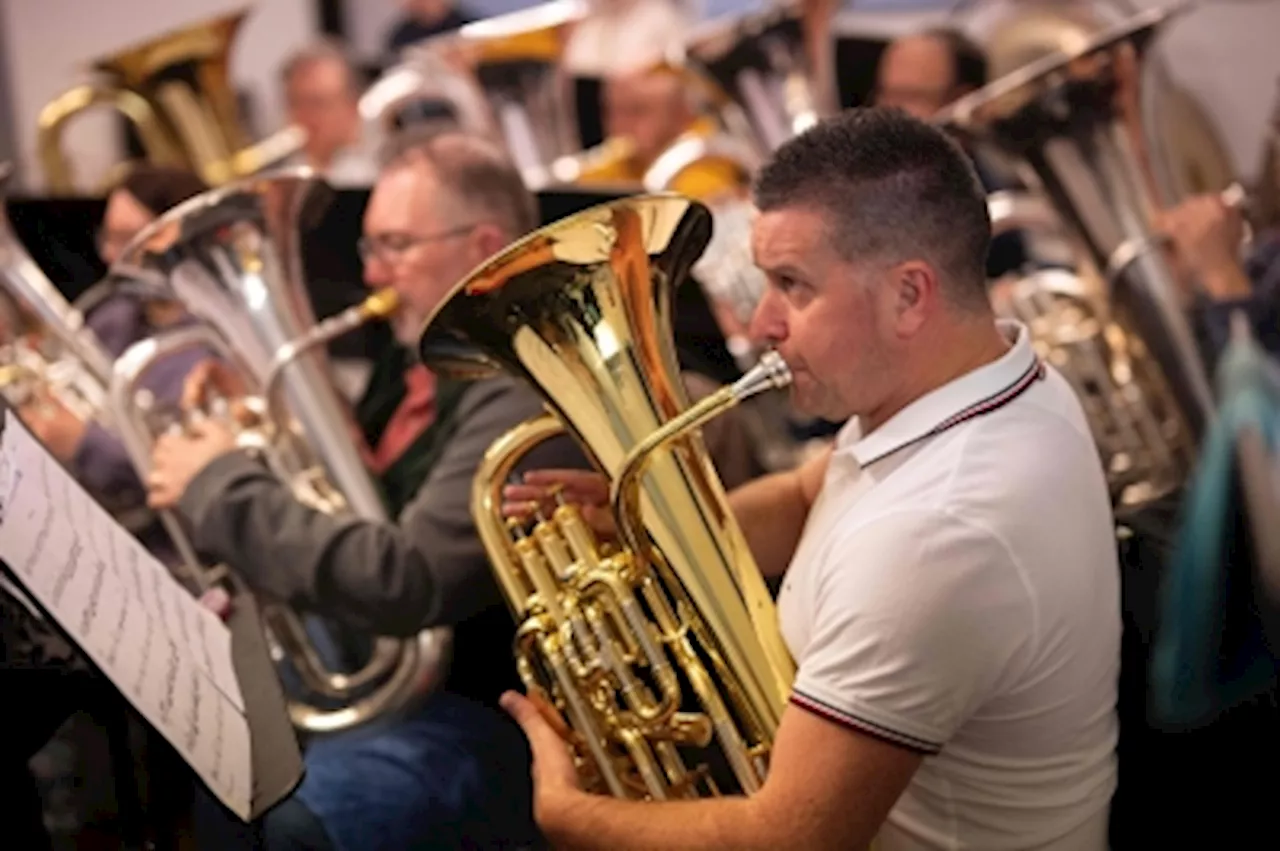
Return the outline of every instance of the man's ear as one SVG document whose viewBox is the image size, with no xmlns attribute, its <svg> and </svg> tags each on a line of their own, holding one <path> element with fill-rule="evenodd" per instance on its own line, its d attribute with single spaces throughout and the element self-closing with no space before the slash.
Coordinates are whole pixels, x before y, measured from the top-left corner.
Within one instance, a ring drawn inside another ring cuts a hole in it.
<svg viewBox="0 0 1280 851">
<path fill-rule="evenodd" d="M 471 241 L 478 255 L 476 259 L 477 263 L 500 251 L 514 241 L 499 226 L 489 223 L 483 223 L 477 226 L 471 237 Z"/>
<path fill-rule="evenodd" d="M 936 272 L 928 263 L 913 260 L 900 264 L 893 269 L 890 277 L 893 296 L 893 317 L 896 329 L 901 336 L 908 337 L 917 333 L 936 308 L 941 294 L 939 290 L 940 283 Z"/>
</svg>

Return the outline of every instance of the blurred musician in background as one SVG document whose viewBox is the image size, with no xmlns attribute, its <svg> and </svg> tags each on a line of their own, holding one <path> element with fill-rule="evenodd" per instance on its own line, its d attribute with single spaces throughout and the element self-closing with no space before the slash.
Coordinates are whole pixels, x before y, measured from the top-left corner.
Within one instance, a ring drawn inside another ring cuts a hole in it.
<svg viewBox="0 0 1280 851">
<path fill-rule="evenodd" d="M 293 490 L 247 453 L 238 451 L 225 424 L 208 420 L 185 435 L 164 437 L 156 444 L 149 490 L 154 506 L 176 506 L 189 522 L 193 541 L 201 553 L 234 569 L 255 589 L 368 633 L 410 636 L 431 625 L 455 625 L 454 655 L 447 683 L 410 716 L 315 740 L 306 748 L 306 775 L 296 794 L 264 819 L 265 847 L 381 851 L 507 846 L 532 839 L 527 753 L 519 733 L 495 706 L 499 692 L 515 677 L 510 657 L 512 626 L 473 526 L 469 506 L 471 480 L 485 450 L 502 432 L 541 410 L 539 397 L 515 379 L 498 378 L 468 382 L 439 378 L 408 356 L 428 315 L 467 271 L 538 224 L 536 203 L 503 153 L 484 140 L 455 133 L 401 138 L 378 177 L 365 214 L 361 251 L 370 288 L 394 287 L 403 304 L 391 326 L 401 347 L 379 362 L 357 411 L 361 441 L 398 526 L 316 512 L 295 499 Z M 584 461 L 568 440 L 546 444 L 543 459 L 576 466 Z M 213 369 L 211 381 L 230 396 L 224 375 Z M 218 839 L 215 847 L 233 848 L 231 840 Z"/>
<path fill-rule="evenodd" d="M 1115 786 L 1120 610 L 1115 534 L 1103 471 L 1081 405 L 1065 379 L 1038 361 L 1025 325 L 994 319 L 983 267 L 991 229 L 984 194 L 967 156 L 939 131 L 896 110 L 847 111 L 783 145 L 757 177 L 752 248 L 770 283 L 753 320 L 757 336 L 770 341 L 793 369 L 792 399 L 799 408 L 832 421 L 848 421 L 832 449 L 791 472 L 764 477 L 732 492 L 729 499 L 761 571 L 784 579 L 778 606 L 782 632 L 799 667 L 790 702 L 776 733 L 764 787 L 751 797 L 654 803 L 591 796 L 582 791 L 567 747 L 537 703 L 511 692 L 502 701 L 524 728 L 534 752 L 535 810 L 549 840 L 565 849 L 864 848 L 876 837 L 880 849 L 1106 849 L 1109 803 Z M 522 513 L 551 481 L 566 485 L 564 496 L 597 509 L 607 504 L 607 482 L 583 473 L 544 470 L 505 490 L 510 513 Z"/>
<path fill-rule="evenodd" d="M 0 750 L 0 774 L 8 778 L 12 809 L 6 808 L 10 841 L 27 850 L 53 847 L 42 825 L 40 798 L 25 767 L 28 760 L 42 748 L 75 711 L 84 711 L 112 737 L 123 737 L 128 726 L 126 710 L 113 687 L 94 672 L 83 657 L 45 622 L 35 617 L 20 601 L 0 589 L 0 667 L 30 672 L 21 701 L 9 703 L 6 730 Z M 92 493 L 109 496 L 122 505 L 141 505 L 145 493 L 122 442 L 97 423 L 86 423 L 47 393 L 18 412 L 25 423 Z M 109 195 L 98 237 L 100 259 L 111 265 L 131 239 L 160 214 L 206 189 L 199 179 L 187 171 L 139 165 Z M 126 293 L 114 292 L 107 280 L 95 305 L 93 295 L 85 300 L 86 322 L 112 356 L 182 318 L 173 305 L 142 300 Z M 186 373 L 207 354 L 196 351 L 175 355 L 150 372 L 142 384 L 161 402 L 178 402 Z M 139 538 L 161 558 L 173 558 L 167 538 L 157 525 L 142 531 Z M 128 777 L 116 777 L 115 784 L 133 782 Z"/>
<path fill-rule="evenodd" d="M 431 37 L 451 32 L 477 18 L 463 5 L 451 0 L 402 0 L 403 13 L 386 35 L 386 50 L 394 54 L 406 47 Z"/>
<path fill-rule="evenodd" d="M 877 66 L 872 102 L 878 106 L 899 108 L 920 119 L 927 120 L 944 107 L 959 98 L 986 85 L 988 81 L 988 63 L 982 48 L 957 30 L 938 28 L 900 37 L 886 47 Z M 1027 260 L 1021 235 L 1013 231 L 993 239 L 987 275 L 993 279 L 1022 266 Z M 1017 186 L 1016 180 L 981 151 L 967 150 L 988 193 Z"/>
<path fill-rule="evenodd" d="M 283 66 L 281 77 L 289 121 L 307 132 L 307 139 L 298 161 L 313 168 L 334 187 L 370 187 L 377 175 L 377 140 L 367 138 L 359 110 L 359 100 L 362 88 L 358 73 L 341 44 L 324 39 L 292 55 Z"/>
<path fill-rule="evenodd" d="M 603 122 L 605 139 L 624 141 L 628 147 L 624 155 L 602 159 L 600 163 L 587 165 L 578 182 L 589 185 L 632 184 L 640 182 L 648 169 L 661 153 L 687 131 L 710 131 L 711 118 L 701 116 L 702 97 L 690 84 L 690 80 L 676 68 L 663 64 L 621 69 L 606 76 L 602 85 Z M 736 180 L 733 174 L 722 175 L 724 184 L 732 185 Z"/>
<path fill-rule="evenodd" d="M 120 439 L 96 422 L 85 422 L 62 405 L 55 396 L 44 394 L 19 411 L 25 423 L 92 494 L 111 497 L 113 503 L 141 505 L 144 495 L 137 474 Z M 132 238 L 164 212 L 207 189 L 197 176 L 184 170 L 142 165 L 133 168 L 108 198 L 98 237 L 99 254 L 105 264 L 112 265 Z M 109 278 L 81 300 L 88 325 L 111 356 L 119 356 L 132 344 L 185 319 L 179 305 L 117 290 L 115 280 Z M 177 404 L 185 375 L 207 354 L 197 349 L 173 355 L 150 371 L 140 385 L 162 404 Z M 172 557 L 159 528 L 143 539 L 162 558 Z"/>
<path fill-rule="evenodd" d="M 879 106 L 899 108 L 920 119 L 927 120 L 944 107 L 960 97 L 985 85 L 987 81 L 987 60 L 981 48 L 959 32 L 943 29 L 932 29 L 898 38 L 887 45 L 878 64 L 873 101 Z"/>
<path fill-rule="evenodd" d="M 1239 207 L 1225 202 L 1220 194 L 1192 197 L 1157 216 L 1156 228 L 1171 239 L 1171 260 L 1175 272 L 1184 285 L 1184 295 L 1192 312 L 1193 326 L 1199 337 L 1202 352 L 1211 367 L 1229 340 L 1231 315 L 1239 311 L 1245 315 L 1256 339 L 1271 353 L 1280 355 L 1280 229 L 1273 228 L 1254 234 L 1249 252 L 1242 262 L 1241 247 L 1245 232 L 1245 222 Z"/>
</svg>

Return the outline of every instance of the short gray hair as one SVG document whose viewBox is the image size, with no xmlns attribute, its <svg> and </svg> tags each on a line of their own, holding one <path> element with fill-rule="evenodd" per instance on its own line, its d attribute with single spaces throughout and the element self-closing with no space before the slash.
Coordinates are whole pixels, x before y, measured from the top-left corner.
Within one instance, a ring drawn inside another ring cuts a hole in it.
<svg viewBox="0 0 1280 851">
<path fill-rule="evenodd" d="M 486 217 L 506 229 L 513 240 L 535 229 L 539 223 L 538 205 L 519 172 L 501 147 L 485 137 L 464 132 L 448 121 L 419 124 L 392 136 L 382 152 L 383 170 L 425 164 L 450 196 L 450 203 L 477 216 Z"/>
</svg>

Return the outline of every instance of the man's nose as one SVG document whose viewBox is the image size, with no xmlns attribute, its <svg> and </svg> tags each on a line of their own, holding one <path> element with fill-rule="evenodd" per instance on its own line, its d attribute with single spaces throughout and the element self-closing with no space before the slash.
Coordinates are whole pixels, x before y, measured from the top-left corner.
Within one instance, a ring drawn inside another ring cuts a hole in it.
<svg viewBox="0 0 1280 851">
<path fill-rule="evenodd" d="M 785 339 L 787 335 L 784 313 L 779 302 L 779 295 L 771 288 L 765 290 L 758 302 L 750 322 L 748 330 L 752 342 L 758 345 L 775 345 Z"/>
<path fill-rule="evenodd" d="M 372 254 L 364 261 L 363 270 L 363 280 L 368 287 L 377 288 L 388 285 L 392 279 L 389 264 Z"/>
</svg>

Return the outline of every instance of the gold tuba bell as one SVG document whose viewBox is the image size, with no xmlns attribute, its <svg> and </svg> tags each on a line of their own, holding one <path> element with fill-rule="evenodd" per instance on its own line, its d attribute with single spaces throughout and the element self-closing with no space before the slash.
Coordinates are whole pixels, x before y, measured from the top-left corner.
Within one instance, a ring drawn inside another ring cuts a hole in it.
<svg viewBox="0 0 1280 851">
<path fill-rule="evenodd" d="M 518 622 L 515 656 L 524 684 L 550 696 L 574 731 L 580 768 L 588 786 L 620 798 L 669 799 L 754 791 L 763 781 L 776 728 L 789 694 L 795 667 L 780 636 L 773 604 L 697 431 L 699 425 L 746 397 L 790 383 L 790 372 L 774 352 L 736 383 L 690 407 L 681 384 L 671 329 L 671 296 L 709 240 L 711 217 L 704 205 L 670 195 L 634 197 L 593 208 L 536 231 L 492 258 L 464 280 L 428 322 L 419 341 L 422 359 L 438 372 L 474 375 L 505 371 L 532 383 L 553 413 L 519 425 L 492 445 L 474 479 L 472 511 L 501 588 Z M 526 451 L 567 429 L 611 482 L 621 549 L 601 547 L 575 507 L 563 503 L 527 531 L 500 516 L 501 488 Z"/>
<path fill-rule="evenodd" d="M 325 513 L 349 513 L 367 519 L 390 522 L 387 508 L 357 449 L 352 411 L 333 384 L 322 343 L 365 322 L 388 315 L 398 307 L 394 294 L 384 291 L 317 325 L 304 284 L 300 252 L 300 227 L 322 200 L 321 183 L 310 169 L 298 167 L 244 180 L 197 196 L 169 211 L 136 237 L 113 268 L 123 273 L 141 269 L 166 283 L 157 296 L 179 302 L 198 323 L 164 331 L 129 348 L 116 362 L 111 387 L 112 404 L 128 449 L 140 471 L 147 471 L 158 418 L 138 384 L 149 369 L 165 356 L 195 348 L 209 349 L 243 376 L 250 394 L 242 401 L 249 415 L 233 415 L 228 405 L 214 406 L 204 414 L 229 418 L 241 446 L 255 451 L 299 500 Z M 291 696 L 289 711 L 295 727 L 307 733 L 329 733 L 408 709 L 442 682 L 451 646 L 451 630 L 430 628 L 409 639 L 377 638 L 369 659 L 357 672 L 329 671 L 298 616 L 281 601 L 264 601 L 263 612 L 276 662 L 294 669 L 307 694 Z"/>
<path fill-rule="evenodd" d="M 243 10 L 169 32 L 94 61 L 91 67 L 101 76 L 98 81 L 73 87 L 50 101 L 38 116 L 37 147 L 50 192 L 62 194 L 74 192 L 74 180 L 62 144 L 62 133 L 69 120 L 95 105 L 106 104 L 124 115 L 137 133 L 149 161 L 155 164 L 189 169 L 213 186 L 259 171 L 296 153 L 305 139 L 298 128 L 288 128 L 252 146 L 243 128 L 229 72 L 231 50 L 247 11 Z"/>
</svg>

